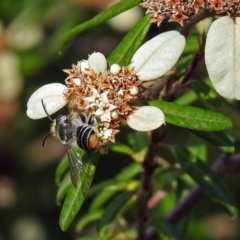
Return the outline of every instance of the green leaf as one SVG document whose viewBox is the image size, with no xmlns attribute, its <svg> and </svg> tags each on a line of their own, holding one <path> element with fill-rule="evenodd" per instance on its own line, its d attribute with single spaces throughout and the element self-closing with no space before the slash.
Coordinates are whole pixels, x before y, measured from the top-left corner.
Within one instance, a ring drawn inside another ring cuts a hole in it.
<svg viewBox="0 0 240 240">
<path fill-rule="evenodd" d="M 59 185 L 61 181 L 61 179 L 63 176 L 63 175 L 66 171 L 69 165 L 68 160 L 68 155 L 66 154 L 58 165 L 56 170 L 55 177 L 55 181 L 56 185 Z M 74 150 L 78 152 L 77 153 L 81 156 L 84 154 L 84 150 L 80 149 L 76 149 Z"/>
<path fill-rule="evenodd" d="M 55 175 L 55 181 L 56 185 L 59 185 L 61 181 L 61 179 L 63 175 L 66 171 L 68 167 L 68 159 L 67 154 L 66 154 L 59 164 L 58 164 Z"/>
<path fill-rule="evenodd" d="M 157 100 L 153 100 L 148 102 L 150 106 L 155 106 L 162 110 L 165 114 L 166 122 L 177 126 L 186 128 L 191 129 L 203 131 L 218 131 L 225 130 L 231 128 L 232 124 L 230 119 L 223 115 L 219 113 L 199 108 L 190 106 L 180 105 L 174 103 Z"/>
<path fill-rule="evenodd" d="M 124 190 L 132 190 L 137 188 L 139 184 L 138 181 L 134 181 L 134 180 L 132 181 L 127 181 L 129 182 L 123 181 L 119 181 L 115 182 L 101 191 L 94 199 L 91 204 L 89 211 L 92 212 L 96 211 L 98 209 L 102 208 L 106 202 L 110 199 L 117 193 Z"/>
<path fill-rule="evenodd" d="M 198 137 L 194 134 L 190 134 L 190 136 L 188 138 L 186 146 L 190 152 L 197 156 L 198 156 L 198 158 L 205 162 L 207 161 L 207 153 L 208 155 L 207 147 L 206 143 L 200 138 Z"/>
<path fill-rule="evenodd" d="M 128 146 L 124 144 L 119 143 L 115 143 L 111 148 L 112 151 L 117 152 L 122 154 L 131 155 L 134 153 L 132 149 Z"/>
<path fill-rule="evenodd" d="M 74 37 L 84 31 L 88 29 L 98 25 L 106 21 L 123 12 L 141 3 L 141 0 L 124 0 L 126 1 L 121 1 L 113 6 L 97 15 L 91 19 L 77 26 L 68 32 L 67 33 L 60 41 L 58 45 L 58 51 L 62 52 L 61 51 L 66 44 Z"/>
<path fill-rule="evenodd" d="M 80 238 L 74 239 L 77 240 L 99 240 L 99 237 L 97 236 L 81 236 Z"/>
<path fill-rule="evenodd" d="M 132 196 L 135 192 L 136 191 L 125 191 L 121 193 L 116 197 L 114 198 L 112 202 L 109 203 L 104 212 L 103 215 L 98 224 L 98 232 L 102 233 L 101 232 L 105 226 L 106 226 L 112 221 L 122 208 Z"/>
<path fill-rule="evenodd" d="M 125 181 L 125 182 L 130 180 L 135 176 L 140 173 L 141 173 L 142 167 L 140 164 L 134 163 L 130 165 L 123 169 L 115 178 L 117 181 Z"/>
<path fill-rule="evenodd" d="M 178 60 L 177 64 L 176 73 L 176 78 L 180 78 L 181 76 L 185 74 L 189 67 L 193 59 L 194 55 L 184 55 Z"/>
<path fill-rule="evenodd" d="M 192 103 L 196 101 L 197 99 L 198 101 L 198 97 L 197 95 L 194 91 L 190 90 L 191 91 L 186 91 L 188 92 L 184 93 L 177 98 L 174 102 L 174 103 L 182 105 L 187 105 Z"/>
<path fill-rule="evenodd" d="M 89 198 L 87 197 L 92 197 L 98 193 L 99 192 L 100 192 L 107 187 L 112 184 L 113 184 L 113 180 L 111 179 L 112 180 L 107 180 L 96 184 L 92 186 L 91 187 L 88 192 L 87 196 L 85 197 Z"/>
<path fill-rule="evenodd" d="M 193 53 L 195 54 L 199 49 L 199 39 L 196 33 L 195 35 L 193 34 L 191 34 L 187 39 L 186 45 L 183 54 L 184 52 L 184 55 L 188 54 Z"/>
<path fill-rule="evenodd" d="M 240 137 L 240 123 L 239 118 L 240 120 L 240 114 L 236 107 L 233 106 L 235 105 L 229 103 L 223 98 L 218 95 L 211 85 L 211 84 L 208 78 L 204 81 L 193 81 L 192 85 L 194 89 L 202 101 L 205 106 L 210 109 L 220 112 L 224 114 L 230 118 L 233 124 L 233 133 L 239 137 Z"/>
<path fill-rule="evenodd" d="M 185 172 L 186 172 L 197 182 L 204 192 L 208 194 L 212 200 L 222 206 L 229 215 L 236 218 L 238 212 L 232 196 L 227 187 L 220 177 L 215 174 L 205 163 L 200 160 L 189 151 L 183 148 L 179 147 L 174 147 L 173 152 L 176 158 Z M 194 162 L 192 160 L 193 158 L 196 159 Z"/>
<path fill-rule="evenodd" d="M 131 179 L 141 172 L 141 165 L 136 163 L 133 163 L 125 168 L 119 173 L 113 179 L 101 182 L 92 186 L 88 193 L 87 197 L 91 197 L 99 192 L 100 195 L 101 193 L 101 191 L 113 191 L 113 190 L 117 191 L 125 189 L 129 187 L 130 184 L 131 186 Z M 121 184 L 124 182 L 124 187 L 121 185 L 121 188 L 118 184 Z M 102 197 L 95 197 L 96 201 Z M 130 181 L 130 183 L 125 184 L 127 182 L 128 182 Z M 118 187 L 113 187 L 116 186 L 118 185 Z M 103 195 L 105 194 L 104 192 Z"/>
<path fill-rule="evenodd" d="M 70 173 L 68 171 L 67 175 L 66 173 L 58 188 L 56 199 L 56 203 L 60 205 L 63 199 L 67 194 L 71 185 Z"/>
<path fill-rule="evenodd" d="M 145 133 L 147 132 L 132 132 L 134 133 L 129 133 L 127 137 L 127 140 L 130 146 L 134 153 L 142 152 L 143 150 L 147 150 L 146 149 L 149 144 L 149 136 Z"/>
<path fill-rule="evenodd" d="M 78 232 L 82 231 L 85 226 L 101 218 L 103 211 L 104 210 L 98 210 L 98 211 L 91 213 L 87 213 L 83 218 L 82 216 L 76 227 L 76 229 Z"/>
<path fill-rule="evenodd" d="M 122 190 L 122 187 L 119 186 L 119 189 L 118 187 L 114 188 L 114 186 L 112 185 L 107 187 L 103 189 L 102 190 L 102 191 L 97 194 L 91 204 L 89 210 L 90 213 L 95 212 L 103 208 L 104 204 L 105 204 L 117 193 Z"/>
<path fill-rule="evenodd" d="M 130 63 L 133 56 L 136 51 L 140 46 L 146 35 L 151 25 L 151 24 L 150 20 L 148 16 L 144 16 L 134 27 L 123 39 L 117 47 L 111 54 L 108 58 L 108 62 L 112 64 L 117 63 L 122 66 L 126 66 Z"/>
<path fill-rule="evenodd" d="M 218 132 L 210 132 L 212 131 L 207 132 L 192 130 L 188 130 L 191 132 L 201 138 L 211 143 L 219 148 L 223 151 L 226 152 L 233 153 L 235 149 L 233 144 L 231 140 L 229 138 L 225 133 L 220 131 Z"/>
<path fill-rule="evenodd" d="M 153 225 L 156 230 L 161 237 L 161 239 L 166 240 L 175 240 L 177 239 L 176 228 L 177 227 L 173 226 L 169 223 L 160 218 L 155 218 L 152 222 Z"/>
<path fill-rule="evenodd" d="M 81 180 L 76 189 L 72 184 L 70 187 L 63 205 L 62 210 L 60 216 L 60 226 L 63 231 L 66 231 L 68 227 L 69 227 L 80 208 L 85 198 L 94 176 L 99 156 L 99 152 L 96 152 L 92 153 L 84 154 L 82 159 L 83 165 L 83 170 L 84 171 L 80 172 L 81 176 Z"/>
</svg>

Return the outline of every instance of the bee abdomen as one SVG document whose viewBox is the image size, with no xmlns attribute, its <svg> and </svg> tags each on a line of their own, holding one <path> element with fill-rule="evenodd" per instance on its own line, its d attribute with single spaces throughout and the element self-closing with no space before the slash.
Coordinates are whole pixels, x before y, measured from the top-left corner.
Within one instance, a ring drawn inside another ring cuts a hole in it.
<svg viewBox="0 0 240 240">
<path fill-rule="evenodd" d="M 83 125 L 77 128 L 77 142 L 78 146 L 84 150 L 89 152 L 94 151 L 98 148 L 99 140 L 98 141 L 98 136 L 96 132 L 93 128 L 88 126 L 89 125 Z"/>
</svg>

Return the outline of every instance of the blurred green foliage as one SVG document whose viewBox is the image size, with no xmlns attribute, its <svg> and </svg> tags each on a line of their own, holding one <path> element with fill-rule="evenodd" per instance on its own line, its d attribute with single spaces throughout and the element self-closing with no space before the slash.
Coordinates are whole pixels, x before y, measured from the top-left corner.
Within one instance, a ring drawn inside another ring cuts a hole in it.
<svg viewBox="0 0 240 240">
<path fill-rule="evenodd" d="M 84 1 L 52 1 L 0 0 L 0 56 L 10 56 L 6 73 L 14 73 L 14 75 L 0 75 L 0 89 L 2 93 L 0 97 L 0 239 L 33 240 L 57 239 L 135 239 L 138 236 L 134 225 L 139 217 L 137 194 L 142 183 L 141 174 L 142 174 L 141 164 L 148 149 L 150 136 L 146 133 L 135 132 L 122 125 L 121 132 L 117 135 L 117 143 L 112 146 L 109 154 L 100 157 L 96 171 L 88 172 L 93 183 L 79 212 L 77 208 L 66 226 L 61 226 L 65 231 L 73 220 L 69 230 L 63 233 L 59 226 L 60 207 L 54 203 L 57 195 L 58 204 L 70 190 L 69 174 L 61 178 L 67 167 L 67 161 L 60 163 L 55 179 L 60 189 L 54 183 L 54 174 L 67 149 L 52 138 L 48 138 L 44 148 L 42 148 L 42 140 L 49 131 L 49 119 L 34 121 L 26 117 L 26 104 L 29 97 L 39 87 L 47 83 L 63 82 L 66 76 L 62 71 L 95 51 L 103 52 L 112 61 L 128 62 L 131 57 L 122 54 L 122 48 L 128 46 L 130 56 L 145 38 L 149 26 L 143 18 L 142 23 L 126 36 L 127 33 L 119 33 L 101 20 L 101 26 L 91 28 L 72 39 L 59 56 L 57 47 L 60 41 L 72 29 L 108 9 L 104 5 L 100 9 L 98 5 L 84 5 Z M 154 188 L 152 189 L 162 195 L 161 202 L 151 209 L 148 226 L 154 226 L 161 239 L 206 240 L 239 239 L 240 234 L 237 226 L 240 220 L 231 220 L 220 206 L 215 204 L 221 199 L 221 204 L 232 216 L 236 216 L 239 203 L 235 206 L 230 191 L 235 199 L 239 199 L 239 174 L 228 175 L 224 180 L 229 189 L 213 175 L 205 160 L 209 159 L 208 164 L 220 156 L 220 148 L 228 152 L 234 152 L 228 136 L 232 139 L 233 132 L 212 132 L 198 134 L 195 131 L 186 131 L 189 118 L 187 110 L 176 104 L 189 104 L 204 108 L 218 110 L 232 119 L 236 135 L 239 134 L 236 116 L 237 103 L 222 102 L 224 109 L 213 104 L 209 99 L 204 98 L 206 91 L 210 91 L 205 85 L 205 80 L 200 87 L 193 86 L 195 92 L 191 91 L 174 100 L 173 106 L 167 113 L 170 120 L 158 133 L 159 136 L 166 134 L 162 148 L 158 151 L 157 162 L 160 166 L 154 171 Z M 196 205 L 193 211 L 172 226 L 163 218 L 195 187 L 195 181 L 207 189 L 209 195 Z M 182 76 L 192 56 L 198 48 L 197 33 L 190 35 L 184 54 L 178 67 L 177 75 Z M 152 25 L 147 36 L 148 38 L 177 26 L 164 23 L 158 28 Z M 217 130 L 222 130 L 230 127 L 229 119 L 221 118 L 220 125 L 216 124 Z M 200 118 L 199 125 L 205 126 L 204 130 L 212 130 L 208 119 Z M 198 162 L 198 165 L 185 164 L 190 157 Z M 223 229 L 218 235 L 214 235 L 211 228 Z M 6 88 L 6 80 L 13 81 L 11 87 Z M 170 103 L 156 103 L 168 109 Z M 188 116 L 178 123 L 181 113 Z M 137 41 L 134 44 L 128 40 L 136 36 Z M 214 179 L 210 188 L 206 179 Z M 199 111 L 188 111 L 198 117 Z M 200 170 L 205 169 L 205 176 L 201 176 Z M 131 1 L 132 7 L 140 1 Z M 214 102 L 219 102 L 218 97 L 214 96 Z M 239 146 L 236 146 L 235 152 L 239 152 Z M 117 47 L 122 39 L 124 44 Z M 210 115 L 209 119 L 220 115 Z M 201 73 L 206 69 L 197 69 Z M 32 238 L 26 234 L 34 234 Z M 77 195 L 73 188 L 74 196 Z"/>
</svg>

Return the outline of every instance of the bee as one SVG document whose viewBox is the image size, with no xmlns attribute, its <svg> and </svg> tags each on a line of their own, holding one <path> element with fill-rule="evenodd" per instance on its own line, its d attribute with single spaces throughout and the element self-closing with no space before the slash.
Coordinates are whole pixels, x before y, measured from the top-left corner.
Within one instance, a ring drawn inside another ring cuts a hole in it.
<svg viewBox="0 0 240 240">
<path fill-rule="evenodd" d="M 55 136 L 61 143 L 67 146 L 70 175 L 72 183 L 76 188 L 79 181 L 79 176 L 80 171 L 84 170 L 81 155 L 77 153 L 76 149 L 79 148 L 83 149 L 86 153 L 90 153 L 98 150 L 99 142 L 98 131 L 96 127 L 98 123 L 97 117 L 93 114 L 87 115 L 82 112 L 71 111 L 69 115 L 60 115 L 55 118 L 57 119 L 52 119 L 48 113 L 42 99 L 41 101 L 43 108 L 47 116 L 52 122 L 50 133 L 44 138 L 42 146 L 44 146 L 45 141 L 48 136 L 51 135 Z"/>
</svg>

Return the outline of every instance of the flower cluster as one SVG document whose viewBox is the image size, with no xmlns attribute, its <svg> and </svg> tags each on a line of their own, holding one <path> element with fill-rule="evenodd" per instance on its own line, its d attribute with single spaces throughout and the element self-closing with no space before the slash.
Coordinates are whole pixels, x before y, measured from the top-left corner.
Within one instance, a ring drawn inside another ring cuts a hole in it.
<svg viewBox="0 0 240 240">
<path fill-rule="evenodd" d="M 169 19 L 169 22 L 177 22 L 181 25 L 183 25 L 184 20 L 198 12 L 200 8 L 204 8 L 210 11 L 220 15 L 228 15 L 232 17 L 236 17 L 240 15 L 240 0 L 200 0 L 192 0 L 188 1 L 182 0 L 144 0 L 141 6 L 147 9 L 146 14 L 150 16 L 153 22 L 159 26 L 164 19 Z"/>
<path fill-rule="evenodd" d="M 88 60 L 79 61 L 76 65 L 72 65 L 72 69 L 64 70 L 68 75 L 67 79 L 65 81 L 67 88 L 64 92 L 64 96 L 67 102 L 69 102 L 69 107 L 75 111 L 83 111 L 87 115 L 92 114 L 96 115 L 100 119 L 100 123 L 98 129 L 100 140 L 100 145 L 104 145 L 114 141 L 114 136 L 118 131 L 120 122 L 126 122 L 129 116 L 137 108 L 132 103 L 134 99 L 142 99 L 141 92 L 141 82 L 131 67 L 121 67 L 117 64 L 107 65 L 107 62 L 103 54 L 99 53 L 93 53 Z"/>
<path fill-rule="evenodd" d="M 197 13 L 200 7 L 203 7 L 205 1 L 201 0 L 192 0 L 188 1 L 182 0 L 144 0 L 142 4 L 141 5 L 142 7 L 147 8 L 146 14 L 150 16 L 152 20 L 152 22 L 157 23 L 158 27 L 165 18 L 169 19 L 169 22 L 177 22 L 182 25 L 183 25 L 183 21 L 188 18 L 188 17 Z"/>
<path fill-rule="evenodd" d="M 208 0 L 207 4 L 206 5 L 206 9 L 207 9 L 211 12 L 215 12 L 216 14 L 223 15 L 228 15 L 232 17 L 239 17 L 240 15 L 240 0 Z"/>
<path fill-rule="evenodd" d="M 92 114 L 96 116 L 97 121 L 96 125 L 99 141 L 99 149 L 106 150 L 111 143 L 115 141 L 115 135 L 119 130 L 119 126 L 121 122 L 127 122 L 130 127 L 139 131 L 149 131 L 160 127 L 165 121 L 163 112 L 159 108 L 148 106 L 140 106 L 141 100 L 144 99 L 143 94 L 144 88 L 142 84 L 145 81 L 156 79 L 164 74 L 173 67 L 183 51 L 185 44 L 185 38 L 176 31 L 171 31 L 157 36 L 140 47 L 133 57 L 131 63 L 126 67 L 108 63 L 105 57 L 102 53 L 96 52 L 90 55 L 88 59 L 80 61 L 70 69 L 64 70 L 68 75 L 65 81 L 65 85 L 57 83 L 49 84 L 45 85 L 36 91 L 30 98 L 27 104 L 27 115 L 31 118 L 36 119 L 46 117 L 46 113 L 42 105 L 42 100 L 48 113 L 52 114 L 68 103 L 68 113 L 83 113 L 88 116 Z"/>
</svg>

